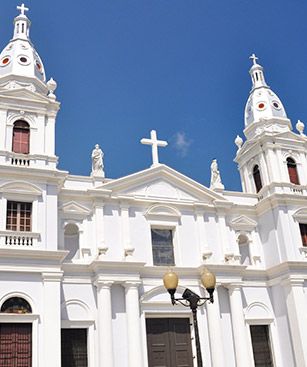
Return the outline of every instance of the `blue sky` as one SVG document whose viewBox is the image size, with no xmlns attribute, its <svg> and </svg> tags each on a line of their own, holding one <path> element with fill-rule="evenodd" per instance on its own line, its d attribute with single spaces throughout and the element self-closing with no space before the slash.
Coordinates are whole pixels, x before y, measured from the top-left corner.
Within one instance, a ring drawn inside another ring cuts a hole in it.
<svg viewBox="0 0 307 367">
<path fill-rule="evenodd" d="M 241 190 L 240 181 L 236 165 L 233 160 L 237 148 L 233 142 L 237 134 L 243 136 L 243 116 L 244 108 L 251 86 L 249 73 L 251 53 L 255 52 L 264 68 L 267 82 L 281 99 L 294 127 L 298 118 L 307 122 L 307 2 L 296 0 L 83 0 L 29 0 L 25 4 L 31 8 L 28 15 L 32 22 L 31 38 L 44 63 L 48 78 L 53 77 L 58 83 L 56 94 L 62 105 L 58 116 L 56 130 L 56 151 L 59 158 L 59 168 L 74 174 L 89 175 L 91 168 L 90 154 L 95 144 L 100 144 L 105 154 L 105 168 L 107 177 L 116 178 L 147 168 L 152 164 L 150 147 L 139 144 L 140 138 L 149 137 L 150 129 L 157 129 L 158 138 L 169 141 L 169 146 L 159 150 L 160 161 L 207 186 L 210 180 L 210 164 L 213 157 L 218 160 L 223 183 L 228 190 Z M 0 43 L 3 48 L 12 36 L 12 19 L 17 15 L 16 2 L 11 0 L 1 0 L 0 25 Z"/>
</svg>

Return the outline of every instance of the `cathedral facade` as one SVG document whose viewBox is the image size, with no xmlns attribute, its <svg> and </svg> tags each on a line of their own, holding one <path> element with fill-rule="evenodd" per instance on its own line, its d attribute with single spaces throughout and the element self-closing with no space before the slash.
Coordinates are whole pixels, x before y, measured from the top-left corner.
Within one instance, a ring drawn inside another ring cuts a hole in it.
<svg viewBox="0 0 307 367">
<path fill-rule="evenodd" d="M 252 88 L 245 109 L 244 141 L 239 135 L 234 142 L 238 147 L 235 159 L 239 169 L 243 192 L 226 191 L 221 181 L 216 161 L 211 164 L 212 177 L 210 189 L 158 161 L 158 148 L 167 144 L 158 140 L 155 131 L 141 143 L 152 145 L 153 164 L 150 168 L 118 179 L 104 178 L 103 152 L 96 146 L 92 154 L 93 167 L 91 176 L 76 176 L 57 169 L 57 158 L 55 154 L 55 127 L 59 105 L 55 93 L 57 85 L 53 78 L 47 81 L 43 63 L 29 38 L 30 22 L 23 4 L 14 22 L 14 36 L 0 53 L 0 366 L 47 367 L 162 367 L 197 366 L 195 332 L 190 308 L 172 304 L 161 279 L 170 268 L 180 277 L 176 293 L 179 297 L 187 287 L 202 297 L 208 296 L 200 280 L 205 267 L 215 274 L 217 282 L 213 302 L 198 308 L 199 341 L 204 365 L 214 367 L 251 367 L 256 366 L 307 367 L 307 139 L 304 133 L 304 124 L 299 121 L 294 132 L 282 102 L 266 83 L 263 68 L 253 54 L 251 70 Z"/>
</svg>

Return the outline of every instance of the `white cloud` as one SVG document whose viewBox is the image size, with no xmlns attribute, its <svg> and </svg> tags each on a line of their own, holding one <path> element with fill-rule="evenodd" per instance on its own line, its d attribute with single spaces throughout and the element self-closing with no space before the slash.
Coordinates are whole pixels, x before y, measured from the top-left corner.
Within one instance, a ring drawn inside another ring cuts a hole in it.
<svg viewBox="0 0 307 367">
<path fill-rule="evenodd" d="M 186 132 L 179 132 L 175 133 L 172 139 L 171 139 L 175 149 L 176 149 L 178 153 L 181 157 L 185 157 L 188 153 L 189 147 L 191 146 L 192 142 L 192 140 L 188 138 L 187 137 L 185 133 Z"/>
</svg>

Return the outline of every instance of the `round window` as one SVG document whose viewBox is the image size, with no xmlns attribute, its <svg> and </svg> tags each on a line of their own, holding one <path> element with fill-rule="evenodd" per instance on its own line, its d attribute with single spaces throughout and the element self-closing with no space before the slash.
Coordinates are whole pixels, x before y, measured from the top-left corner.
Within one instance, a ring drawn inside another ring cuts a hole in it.
<svg viewBox="0 0 307 367">
<path fill-rule="evenodd" d="M 2 58 L 0 62 L 1 67 L 2 66 L 5 66 L 9 64 L 10 62 L 10 57 L 8 56 L 6 56 Z"/>
<path fill-rule="evenodd" d="M 40 62 L 36 60 L 36 66 L 39 72 L 42 73 L 43 71 L 43 70 L 42 66 Z"/>
<path fill-rule="evenodd" d="M 257 108 L 260 110 L 264 110 L 266 108 L 266 104 L 264 102 L 260 102 L 257 104 Z"/>
<path fill-rule="evenodd" d="M 19 63 L 23 65 L 28 65 L 30 62 L 31 61 L 27 58 L 29 57 L 23 56 L 19 56 L 18 59 Z"/>
<path fill-rule="evenodd" d="M 281 109 L 281 106 L 279 102 L 277 101 L 273 101 L 272 104 L 273 107 L 278 110 Z"/>
</svg>

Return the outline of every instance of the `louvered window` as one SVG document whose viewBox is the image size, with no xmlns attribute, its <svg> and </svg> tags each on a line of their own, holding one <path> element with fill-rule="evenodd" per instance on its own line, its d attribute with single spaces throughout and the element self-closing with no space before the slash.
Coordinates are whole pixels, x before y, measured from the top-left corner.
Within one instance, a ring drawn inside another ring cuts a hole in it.
<svg viewBox="0 0 307 367">
<path fill-rule="evenodd" d="M 13 132 L 13 134 L 12 151 L 16 153 L 29 154 L 30 131 L 29 125 L 26 121 L 19 120 L 14 123 Z"/>
<path fill-rule="evenodd" d="M 297 170 L 297 166 L 295 161 L 291 158 L 287 158 L 287 165 L 289 177 L 290 178 L 290 182 L 294 184 L 299 185 L 299 180 Z"/>
<path fill-rule="evenodd" d="M 257 165 L 255 165 L 253 169 L 253 176 L 256 189 L 257 194 L 261 189 L 262 187 L 261 175 L 260 174 L 259 166 Z"/>
<path fill-rule="evenodd" d="M 64 367 L 88 367 L 87 342 L 87 329 L 77 329 L 71 328 L 73 329 L 61 329 L 61 361 L 62 361 L 61 365 Z"/>
<path fill-rule="evenodd" d="M 268 325 L 251 325 L 250 328 L 252 343 L 253 352 L 255 367 L 273 367 L 273 362 L 271 349 L 271 345 L 269 335 L 269 329 Z"/>
</svg>

